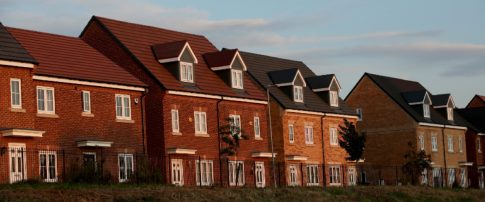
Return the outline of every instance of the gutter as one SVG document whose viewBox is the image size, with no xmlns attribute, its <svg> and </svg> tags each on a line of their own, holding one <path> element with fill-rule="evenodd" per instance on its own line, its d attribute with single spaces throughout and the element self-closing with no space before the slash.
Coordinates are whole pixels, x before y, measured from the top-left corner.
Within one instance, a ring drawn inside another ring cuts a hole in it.
<svg viewBox="0 0 485 202">
<path fill-rule="evenodd" d="M 323 119 L 324 119 L 326 115 L 324 114 L 325 115 L 321 116 L 321 128 L 322 140 L 322 144 L 323 160 L 323 188 L 325 192 L 327 187 L 326 184 L 326 172 L 325 163 L 326 165 L 325 150 L 324 132 Z"/>
</svg>

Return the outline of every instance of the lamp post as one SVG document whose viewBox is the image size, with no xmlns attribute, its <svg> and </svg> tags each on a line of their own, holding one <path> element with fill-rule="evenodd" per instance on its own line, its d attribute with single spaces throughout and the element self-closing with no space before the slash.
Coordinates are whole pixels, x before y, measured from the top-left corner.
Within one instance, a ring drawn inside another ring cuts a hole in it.
<svg viewBox="0 0 485 202">
<path fill-rule="evenodd" d="M 268 105 L 268 117 L 269 123 L 270 141 L 271 148 L 272 162 L 272 170 L 274 185 L 275 189 L 277 186 L 276 176 L 275 167 L 275 157 L 273 141 L 272 128 L 271 110 L 270 97 L 270 88 L 274 86 L 275 85 L 267 85 L 266 88 L 267 99 Z"/>
</svg>

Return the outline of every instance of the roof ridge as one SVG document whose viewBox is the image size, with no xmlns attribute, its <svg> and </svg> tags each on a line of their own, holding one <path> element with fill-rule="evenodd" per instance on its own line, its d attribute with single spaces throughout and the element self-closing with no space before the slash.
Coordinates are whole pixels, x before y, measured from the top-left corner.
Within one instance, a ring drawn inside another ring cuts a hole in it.
<svg viewBox="0 0 485 202">
<path fill-rule="evenodd" d="M 43 31 L 27 29 L 25 28 L 21 28 L 5 26 L 8 29 L 13 29 L 23 31 L 32 32 L 42 34 L 52 35 L 53 36 L 67 38 L 76 39 L 82 41 L 84 41 L 78 37 L 65 35 L 53 33 Z"/>
<path fill-rule="evenodd" d="M 265 55 L 258 53 L 251 52 L 239 50 L 239 52 L 244 53 L 256 55 L 265 57 L 279 60 L 283 60 L 295 62 L 299 62 L 304 64 L 304 62 L 300 60 L 289 59 L 280 57 L 273 56 L 269 55 Z M 306 67 L 306 64 L 305 65 Z"/>
<path fill-rule="evenodd" d="M 372 76 L 384 77 L 385 78 L 390 79 L 403 81 L 408 82 L 417 83 L 421 85 L 422 86 L 420 83 L 421 82 L 405 79 L 395 77 L 382 75 L 370 73 L 369 72 L 365 72 L 365 74 Z"/>
</svg>

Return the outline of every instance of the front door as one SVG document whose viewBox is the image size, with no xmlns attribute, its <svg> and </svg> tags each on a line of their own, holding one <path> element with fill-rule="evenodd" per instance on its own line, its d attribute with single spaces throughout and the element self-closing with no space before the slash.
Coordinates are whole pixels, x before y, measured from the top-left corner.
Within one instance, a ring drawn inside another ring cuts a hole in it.
<svg viewBox="0 0 485 202">
<path fill-rule="evenodd" d="M 262 162 L 256 162 L 255 165 L 256 184 L 256 187 L 260 188 L 265 187 L 265 180 L 264 163 Z"/>
<path fill-rule="evenodd" d="M 86 171 L 91 172 L 95 172 L 97 168 L 96 163 L 96 153 L 92 152 L 87 152 L 83 153 L 83 166 Z"/>
<path fill-rule="evenodd" d="M 171 159 L 171 180 L 173 185 L 182 186 L 183 184 L 183 166 L 182 159 Z"/>
<path fill-rule="evenodd" d="M 27 176 L 26 169 L 26 148 L 25 144 L 17 143 L 10 143 L 9 146 L 9 151 L 10 179 L 10 183 L 13 183 L 21 181 L 26 180 Z"/>
</svg>

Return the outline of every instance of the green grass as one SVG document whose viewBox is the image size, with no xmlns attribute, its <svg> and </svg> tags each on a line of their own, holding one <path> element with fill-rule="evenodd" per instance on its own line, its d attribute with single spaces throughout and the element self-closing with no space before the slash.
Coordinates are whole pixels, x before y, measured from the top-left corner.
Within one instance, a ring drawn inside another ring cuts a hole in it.
<svg viewBox="0 0 485 202">
<path fill-rule="evenodd" d="M 465 190 L 459 189 L 436 189 L 425 187 L 416 187 L 404 186 L 400 187 L 390 186 L 363 186 L 343 188 L 334 187 L 330 187 L 325 191 L 321 188 L 283 188 L 273 189 L 269 188 L 265 189 L 241 188 L 224 188 L 212 187 L 200 188 L 178 187 L 158 185 L 144 185 L 124 184 L 104 185 L 82 184 L 58 184 L 22 183 L 21 184 L 5 185 L 0 185 L 0 201 L 186 201 L 190 202 L 201 201 L 228 201 L 232 202 L 243 201 L 275 201 L 279 202 L 290 201 L 304 202 L 305 201 L 482 201 L 485 197 L 485 191 L 469 189 Z"/>
</svg>

